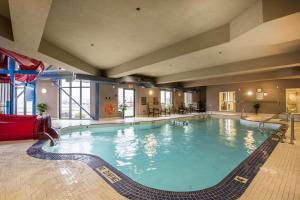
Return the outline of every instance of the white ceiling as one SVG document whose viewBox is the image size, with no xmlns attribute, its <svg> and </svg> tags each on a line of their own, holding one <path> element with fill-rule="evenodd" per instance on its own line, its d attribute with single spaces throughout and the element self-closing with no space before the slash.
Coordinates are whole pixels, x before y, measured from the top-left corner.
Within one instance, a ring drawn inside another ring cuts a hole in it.
<svg viewBox="0 0 300 200">
<path fill-rule="evenodd" d="M 220 0 L 150 0 L 146 1 L 136 0 L 53 0 L 43 37 L 45 39 L 75 56 L 94 66 L 105 69 L 118 65 L 190 37 L 217 27 L 227 23 L 252 4 L 256 0 L 232 0 L 228 1 Z M 136 11 L 137 6 L 141 8 L 141 11 Z M 93 42 L 94 46 L 90 46 Z"/>
<path fill-rule="evenodd" d="M 274 20 L 270 22 L 262 24 L 258 26 L 246 33 L 236 38 L 229 42 L 202 50 L 187 54 L 137 69 L 133 73 L 157 77 L 188 71 L 231 63 L 263 57 L 280 54 L 297 51 L 300 50 L 300 12 L 289 16 Z"/>
<path fill-rule="evenodd" d="M 63 68 L 72 71 L 118 78 L 123 76 L 137 74 L 156 77 L 157 83 L 166 83 L 190 80 L 198 80 L 209 77 L 217 77 L 276 69 L 282 67 L 298 66 L 300 62 L 298 58 L 300 51 L 300 5 L 297 1 L 241 0 L 89 0 L 54 0 L 32 1 L 0 0 L 0 15 L 11 20 L 0 19 L 0 46 Z"/>
</svg>

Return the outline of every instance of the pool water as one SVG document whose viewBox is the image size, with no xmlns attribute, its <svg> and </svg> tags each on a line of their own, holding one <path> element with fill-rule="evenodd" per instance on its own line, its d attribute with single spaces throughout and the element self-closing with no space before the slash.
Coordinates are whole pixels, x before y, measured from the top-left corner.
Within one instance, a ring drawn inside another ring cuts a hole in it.
<svg viewBox="0 0 300 200">
<path fill-rule="evenodd" d="M 54 147 L 44 146 L 43 149 L 49 152 L 66 153 L 86 153 L 96 155 L 103 159 L 135 181 L 146 186 L 153 188 L 171 191 L 194 191 L 210 187 L 218 183 L 224 178 L 247 157 L 262 143 L 267 139 L 268 133 L 261 134 L 256 128 L 252 128 L 241 125 L 239 120 L 231 119 L 222 119 L 214 118 L 205 121 L 195 120 L 189 121 L 188 126 L 176 126 L 169 123 L 159 125 L 143 124 L 131 126 L 128 125 L 92 128 L 88 128 L 74 131 L 66 131 L 61 136 L 58 145 Z"/>
</svg>

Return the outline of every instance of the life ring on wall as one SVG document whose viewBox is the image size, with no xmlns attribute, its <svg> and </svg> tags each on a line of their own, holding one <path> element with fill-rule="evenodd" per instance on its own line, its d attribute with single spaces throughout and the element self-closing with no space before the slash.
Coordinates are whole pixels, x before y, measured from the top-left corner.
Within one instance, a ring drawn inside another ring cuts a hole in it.
<svg viewBox="0 0 300 200">
<path fill-rule="evenodd" d="M 105 112 L 107 113 L 111 113 L 115 112 L 115 108 L 111 103 L 107 103 L 105 106 Z"/>
</svg>

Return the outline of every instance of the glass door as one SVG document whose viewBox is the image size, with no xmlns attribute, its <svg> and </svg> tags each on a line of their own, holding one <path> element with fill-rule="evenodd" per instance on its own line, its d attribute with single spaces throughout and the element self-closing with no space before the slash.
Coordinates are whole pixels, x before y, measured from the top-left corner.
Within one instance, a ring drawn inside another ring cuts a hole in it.
<svg viewBox="0 0 300 200">
<path fill-rule="evenodd" d="M 235 93 L 234 91 L 231 91 L 227 92 L 220 92 L 219 95 L 219 111 L 226 111 L 235 112 Z"/>
<path fill-rule="evenodd" d="M 135 115 L 135 93 L 134 89 L 124 89 L 124 103 L 128 104 L 127 105 L 127 108 L 124 114 L 125 117 L 134 117 Z"/>
<path fill-rule="evenodd" d="M 286 111 L 290 113 L 299 113 L 300 111 L 300 89 L 298 88 L 293 88 L 289 89 L 286 89 Z"/>
</svg>

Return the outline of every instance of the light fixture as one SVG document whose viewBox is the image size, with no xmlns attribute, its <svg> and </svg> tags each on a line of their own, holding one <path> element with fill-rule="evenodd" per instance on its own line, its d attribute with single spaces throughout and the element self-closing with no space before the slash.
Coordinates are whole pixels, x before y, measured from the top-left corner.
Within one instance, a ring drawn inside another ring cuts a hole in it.
<svg viewBox="0 0 300 200">
<path fill-rule="evenodd" d="M 279 87 L 277 84 L 276 88 L 278 89 Z"/>
<path fill-rule="evenodd" d="M 179 91 L 178 96 L 181 96 L 181 93 Z"/>
<path fill-rule="evenodd" d="M 240 87 L 239 89 L 238 87 L 238 91 L 241 91 Z"/>
<path fill-rule="evenodd" d="M 266 92 L 263 93 L 264 96 L 268 96 L 268 93 Z"/>
<path fill-rule="evenodd" d="M 153 91 L 151 90 L 149 90 L 149 95 L 152 95 L 153 93 Z"/>
<path fill-rule="evenodd" d="M 115 88 L 115 85 L 113 85 L 112 88 Z"/>
<path fill-rule="evenodd" d="M 252 96 L 253 94 L 253 92 L 252 91 L 248 91 L 247 94 L 248 96 Z"/>
<path fill-rule="evenodd" d="M 42 88 L 41 91 L 42 94 L 46 94 L 47 93 L 47 89 L 46 88 Z"/>
</svg>

